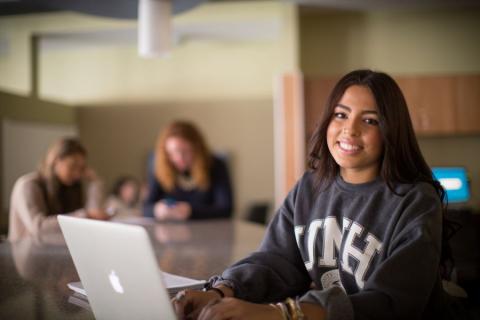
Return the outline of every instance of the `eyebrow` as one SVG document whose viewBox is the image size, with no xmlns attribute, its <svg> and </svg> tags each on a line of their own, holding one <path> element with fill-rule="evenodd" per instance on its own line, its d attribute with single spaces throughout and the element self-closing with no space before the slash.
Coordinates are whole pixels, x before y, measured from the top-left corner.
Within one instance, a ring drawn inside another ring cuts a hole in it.
<svg viewBox="0 0 480 320">
<path fill-rule="evenodd" d="M 348 110 L 350 112 L 352 111 L 351 108 L 345 105 L 339 103 L 335 106 L 338 107 Z M 366 110 L 362 111 L 362 114 L 377 114 L 379 113 L 375 110 Z"/>
</svg>

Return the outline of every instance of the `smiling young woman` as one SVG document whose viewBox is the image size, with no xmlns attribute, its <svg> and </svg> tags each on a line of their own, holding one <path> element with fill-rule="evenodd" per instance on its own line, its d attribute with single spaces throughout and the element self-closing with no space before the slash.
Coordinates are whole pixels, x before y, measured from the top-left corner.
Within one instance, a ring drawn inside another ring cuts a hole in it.
<svg viewBox="0 0 480 320">
<path fill-rule="evenodd" d="M 202 320 L 215 319 L 442 319 L 451 318 L 447 297 L 442 288 L 440 266 L 448 260 L 448 254 L 442 203 L 444 192 L 439 183 L 433 179 L 432 173 L 420 152 L 403 94 L 393 79 L 384 73 L 367 70 L 357 70 L 347 74 L 336 84 L 327 101 L 325 111 L 311 141 L 309 168 L 291 191 L 271 222 L 259 249 L 210 280 L 210 285 L 222 291 L 225 298 L 213 291 L 202 292 L 187 291 L 181 300 L 174 302 L 178 315 Z"/>
</svg>

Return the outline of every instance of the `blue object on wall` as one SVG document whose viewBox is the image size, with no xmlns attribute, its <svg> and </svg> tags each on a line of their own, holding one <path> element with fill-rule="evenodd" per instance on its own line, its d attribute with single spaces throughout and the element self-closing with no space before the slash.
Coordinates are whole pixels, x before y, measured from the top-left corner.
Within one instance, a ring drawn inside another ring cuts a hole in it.
<svg viewBox="0 0 480 320">
<path fill-rule="evenodd" d="M 438 180 L 445 190 L 447 195 L 448 203 L 456 203 L 467 202 L 470 198 L 470 190 L 468 182 L 466 169 L 463 167 L 433 167 L 432 170 L 435 179 Z"/>
</svg>

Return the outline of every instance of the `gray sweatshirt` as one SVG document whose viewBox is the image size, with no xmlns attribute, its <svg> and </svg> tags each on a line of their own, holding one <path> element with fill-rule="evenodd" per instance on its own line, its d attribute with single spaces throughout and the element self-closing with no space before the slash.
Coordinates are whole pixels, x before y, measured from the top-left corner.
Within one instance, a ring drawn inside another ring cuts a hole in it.
<svg viewBox="0 0 480 320">
<path fill-rule="evenodd" d="M 292 296 L 300 296 L 300 301 L 320 304 L 325 308 L 329 319 L 424 319 L 440 315 L 444 297 L 439 274 L 442 223 L 441 202 L 433 187 L 427 183 L 396 185 L 394 194 L 380 178 L 366 184 L 348 184 L 339 177 L 322 192 L 314 191 L 314 173 L 307 172 L 289 194 L 267 229 L 264 240 L 257 251 L 228 268 L 216 282 L 228 282 L 234 289 L 236 297 L 254 302 L 276 302 Z"/>
</svg>

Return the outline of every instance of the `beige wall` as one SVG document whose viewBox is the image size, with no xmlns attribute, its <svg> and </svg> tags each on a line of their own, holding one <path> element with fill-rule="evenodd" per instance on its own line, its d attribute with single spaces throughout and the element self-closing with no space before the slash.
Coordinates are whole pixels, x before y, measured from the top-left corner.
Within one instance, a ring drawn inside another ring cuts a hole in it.
<svg viewBox="0 0 480 320">
<path fill-rule="evenodd" d="M 9 92 L 26 95 L 30 94 L 30 78 L 31 74 L 30 55 L 30 37 L 34 34 L 46 34 L 62 32 L 73 32 L 92 31 L 116 28 L 127 27 L 130 23 L 125 20 L 118 20 L 99 18 L 75 13 L 65 12 L 60 13 L 52 13 L 4 16 L 0 17 L 0 37 L 5 45 L 6 49 L 0 54 L 0 89 Z M 50 71 L 43 69 L 43 73 Z"/>
<path fill-rule="evenodd" d="M 148 154 L 153 148 L 160 129 L 174 119 L 187 119 L 198 124 L 213 151 L 228 154 L 229 164 L 233 184 L 236 203 L 236 216 L 242 217 L 248 205 L 255 201 L 264 201 L 273 202 L 273 132 L 271 100 L 252 100 L 250 101 L 200 102 L 196 105 L 173 103 L 165 103 L 160 106 L 142 105 L 121 107 L 117 106 L 87 107 L 78 108 L 79 133 L 90 152 L 90 161 L 93 167 L 104 176 L 109 186 L 120 174 L 131 174 L 140 178 L 144 176 Z"/>
<path fill-rule="evenodd" d="M 300 19 L 301 59 L 302 70 L 308 75 L 331 75 L 342 74 L 354 69 L 367 67 L 395 74 L 414 74 L 471 73 L 480 71 L 480 42 L 477 34 L 480 29 L 480 10 L 461 10 L 451 9 L 447 10 L 431 10 L 376 12 L 370 13 L 303 11 Z"/>
<path fill-rule="evenodd" d="M 303 11 L 300 19 L 301 63 L 303 72 L 307 75 L 339 75 L 357 68 L 371 68 L 384 71 L 394 75 L 415 74 L 467 74 L 480 72 L 480 43 L 478 33 L 480 29 L 480 10 L 432 10 L 377 12 L 370 13 Z M 473 199 L 469 204 L 480 209 L 480 136 L 460 136 L 454 137 L 420 138 L 419 143 L 427 161 L 431 166 L 446 165 L 462 165 L 467 167 L 471 180 Z"/>
<path fill-rule="evenodd" d="M 75 124 L 75 113 L 73 109 L 67 105 L 45 101 L 30 97 L 21 96 L 0 91 L 0 118 L 4 118 L 16 120 L 25 121 L 73 125 Z"/>
<path fill-rule="evenodd" d="M 115 30 L 129 30 L 135 32 L 136 22 L 132 20 L 113 20 L 72 13 L 57 13 L 1 18 L 0 23 L 0 36 L 9 42 L 9 51 L 0 57 L 0 66 L 2 73 L 0 80 L 0 88 L 14 92 L 29 93 L 29 38 L 32 33 L 40 34 L 41 41 L 55 44 L 45 47 L 40 54 L 39 94 L 42 98 L 72 104 L 92 104 L 130 101 L 135 102 L 219 100 L 254 98 L 272 98 L 272 77 L 279 72 L 297 70 L 297 25 L 296 6 L 275 1 L 207 3 L 174 17 L 174 28 L 182 31 L 179 43 L 175 45 L 169 57 L 161 59 L 143 59 L 138 57 L 135 40 L 127 39 L 111 42 L 93 42 L 93 38 L 100 33 Z M 70 38 L 52 38 L 59 33 L 68 33 Z M 74 36 L 79 32 L 86 32 L 86 37 Z"/>
</svg>

